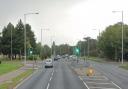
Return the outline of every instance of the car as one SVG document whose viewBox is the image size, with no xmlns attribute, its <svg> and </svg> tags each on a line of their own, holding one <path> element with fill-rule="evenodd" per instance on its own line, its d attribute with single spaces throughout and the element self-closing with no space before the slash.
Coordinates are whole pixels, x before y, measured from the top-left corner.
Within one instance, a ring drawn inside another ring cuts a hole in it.
<svg viewBox="0 0 128 89">
<path fill-rule="evenodd" d="M 54 57 L 54 61 L 56 61 L 62 58 L 60 57 L 62 56 L 58 55 Z"/>
<path fill-rule="evenodd" d="M 45 68 L 52 68 L 53 66 L 53 60 L 51 59 L 46 59 L 45 64 Z"/>
<path fill-rule="evenodd" d="M 54 61 L 57 61 L 59 59 L 56 57 L 54 57 Z"/>
</svg>

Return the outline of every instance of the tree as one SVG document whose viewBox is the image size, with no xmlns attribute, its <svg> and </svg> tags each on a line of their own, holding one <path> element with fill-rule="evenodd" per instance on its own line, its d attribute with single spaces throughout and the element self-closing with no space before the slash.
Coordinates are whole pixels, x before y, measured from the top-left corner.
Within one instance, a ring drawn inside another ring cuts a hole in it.
<svg viewBox="0 0 128 89">
<path fill-rule="evenodd" d="M 21 56 L 24 55 L 24 25 L 22 21 L 20 19 L 18 23 L 15 28 L 10 22 L 7 26 L 6 28 L 6 25 L 3 29 L 2 33 L 2 37 L 0 39 L 1 43 L 0 46 L 1 44 L 1 49 L 0 49 L 4 55 L 8 55 L 9 59 L 10 58 L 11 50 L 11 30 L 12 32 L 12 50 L 13 56 L 16 60 L 16 56 L 19 55 L 20 60 L 21 58 Z M 27 42 L 26 40 L 27 45 L 27 49 L 31 48 L 35 49 L 36 47 L 36 42 L 34 32 L 32 32 L 31 27 L 29 24 L 26 24 L 26 34 Z"/>
<path fill-rule="evenodd" d="M 122 44 L 121 46 L 122 38 L 122 33 L 121 24 L 123 24 L 119 22 L 119 23 L 112 25 L 108 26 L 105 31 L 103 31 L 101 35 L 98 39 L 98 47 L 101 52 L 103 52 L 103 55 L 108 58 L 110 59 L 114 59 L 116 60 L 121 58 L 121 48 Z M 128 30 L 128 25 L 124 24 L 124 49 L 125 47 L 124 52 L 124 54 L 128 53 L 128 46 L 127 48 L 128 40 L 128 32 L 127 28 Z"/>
<path fill-rule="evenodd" d="M 92 56 L 97 56 L 97 40 L 95 39 L 93 39 L 89 37 L 84 37 L 84 40 L 86 41 L 78 41 L 76 46 L 80 49 L 80 56 L 87 56 L 88 54 L 88 44 L 89 46 L 89 55 Z"/>
<path fill-rule="evenodd" d="M 18 54 L 21 59 L 21 55 L 25 54 L 24 53 L 24 26 L 22 21 L 20 20 L 16 26 L 15 29 L 16 30 L 15 35 L 16 36 L 15 39 L 15 44 L 14 42 L 15 46 L 15 54 Z M 26 51 L 27 51 L 27 50 L 26 49 Z"/>
<path fill-rule="evenodd" d="M 26 31 L 27 41 L 29 44 L 28 46 L 27 44 L 27 48 L 29 48 L 29 45 L 33 48 L 36 48 L 36 42 L 34 32 L 32 32 L 31 27 L 29 24 L 26 24 Z"/>
<path fill-rule="evenodd" d="M 35 54 L 40 55 L 41 53 L 41 49 L 44 47 L 42 47 L 40 42 L 36 44 L 35 53 Z"/>
<path fill-rule="evenodd" d="M 1 48 L 2 52 L 4 55 L 8 55 L 9 59 L 10 58 L 11 50 L 11 29 L 12 31 L 12 38 L 13 36 L 14 30 L 14 26 L 10 23 L 6 26 L 8 27 L 4 27 L 2 33 L 1 44 Z"/>
<path fill-rule="evenodd" d="M 49 46 L 48 45 L 44 45 L 42 51 L 42 58 L 45 59 L 51 56 L 51 50 Z"/>
</svg>

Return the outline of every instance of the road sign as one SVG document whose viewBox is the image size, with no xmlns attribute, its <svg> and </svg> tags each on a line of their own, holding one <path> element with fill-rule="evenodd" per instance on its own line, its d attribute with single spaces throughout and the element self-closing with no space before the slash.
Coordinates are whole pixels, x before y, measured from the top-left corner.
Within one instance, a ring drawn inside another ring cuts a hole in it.
<svg viewBox="0 0 128 89">
<path fill-rule="evenodd" d="M 86 71 L 86 75 L 89 76 L 94 76 L 95 72 L 93 68 L 92 67 L 88 67 Z"/>
</svg>

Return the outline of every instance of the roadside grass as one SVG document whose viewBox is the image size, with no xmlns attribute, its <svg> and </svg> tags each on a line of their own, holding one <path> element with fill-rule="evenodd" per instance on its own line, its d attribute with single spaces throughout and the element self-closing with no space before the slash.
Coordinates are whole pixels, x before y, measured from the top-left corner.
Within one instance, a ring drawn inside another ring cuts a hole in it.
<svg viewBox="0 0 128 89">
<path fill-rule="evenodd" d="M 2 61 L 2 64 L 0 64 L 0 75 L 2 75 L 10 72 L 16 70 L 24 65 L 19 61 Z"/>
<path fill-rule="evenodd" d="M 85 59 L 97 62 L 104 62 L 105 60 L 106 59 L 97 57 L 93 57 L 85 58 L 87 57 L 82 57 L 82 59 L 86 58 Z"/>
<path fill-rule="evenodd" d="M 0 85 L 0 89 L 12 89 L 19 83 L 24 79 L 28 77 L 29 75 L 33 73 L 33 70 L 28 70 L 22 73 L 18 76 L 14 78 L 8 82 L 7 81 Z"/>
<path fill-rule="evenodd" d="M 128 70 L 128 63 L 125 63 L 121 65 L 118 67 Z"/>
</svg>

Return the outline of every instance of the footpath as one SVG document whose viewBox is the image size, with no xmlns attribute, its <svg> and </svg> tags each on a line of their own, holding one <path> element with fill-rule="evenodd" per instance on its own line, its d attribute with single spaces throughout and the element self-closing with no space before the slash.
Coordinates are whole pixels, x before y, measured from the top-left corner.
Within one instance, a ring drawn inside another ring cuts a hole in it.
<svg viewBox="0 0 128 89">
<path fill-rule="evenodd" d="M 7 82 L 12 82 L 10 80 L 16 77 L 26 71 L 30 69 L 38 69 L 39 67 L 39 65 L 37 65 L 41 62 L 39 62 L 32 64 L 34 63 L 30 61 L 26 63 L 27 64 L 22 67 L 14 71 L 8 73 L 0 76 L 0 84 Z M 33 67 L 33 65 L 34 65 L 34 66 Z"/>
</svg>

